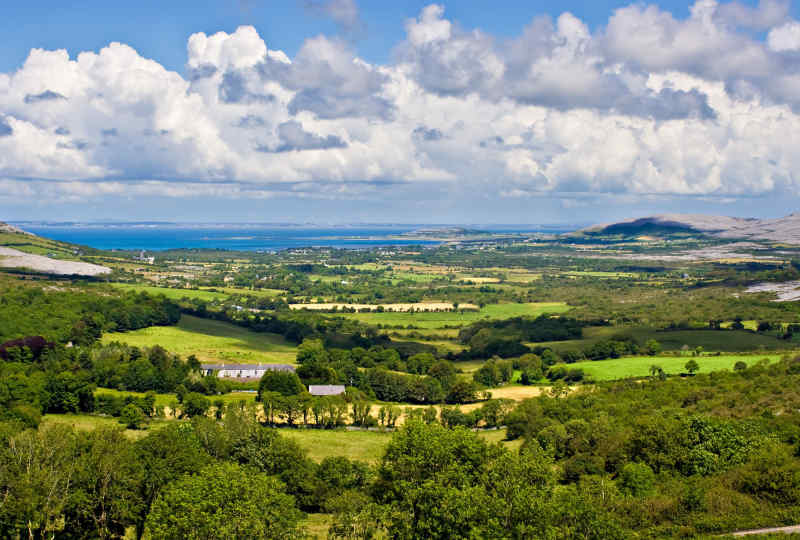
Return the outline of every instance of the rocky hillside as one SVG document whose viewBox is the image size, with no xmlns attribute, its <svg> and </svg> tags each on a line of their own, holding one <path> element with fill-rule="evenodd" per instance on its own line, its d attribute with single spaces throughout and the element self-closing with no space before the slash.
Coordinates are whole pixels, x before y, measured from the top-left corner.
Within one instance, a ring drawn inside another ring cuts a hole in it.
<svg viewBox="0 0 800 540">
<path fill-rule="evenodd" d="M 578 231 L 585 234 L 649 234 L 655 232 L 692 232 L 701 233 L 720 238 L 767 241 L 800 245 L 800 213 L 794 213 L 785 217 L 773 219 L 739 218 L 724 216 L 713 216 L 698 214 L 667 214 L 627 220 L 615 223 L 598 225 Z"/>
<path fill-rule="evenodd" d="M 84 255 L 82 247 L 41 237 L 0 221 L 0 268 L 9 268 L 22 269 L 49 274 L 58 275 L 96 276 L 111 273 L 111 268 L 79 260 Z"/>
<path fill-rule="evenodd" d="M 0 222 L 0 233 L 9 233 L 24 234 L 34 236 L 33 234 L 13 226 L 3 222 Z"/>
</svg>

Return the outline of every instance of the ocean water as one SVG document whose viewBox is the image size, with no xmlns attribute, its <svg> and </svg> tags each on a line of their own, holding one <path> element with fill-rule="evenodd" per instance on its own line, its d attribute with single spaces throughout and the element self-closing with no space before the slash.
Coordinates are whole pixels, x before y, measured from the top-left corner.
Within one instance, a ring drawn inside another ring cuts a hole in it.
<svg viewBox="0 0 800 540">
<path fill-rule="evenodd" d="M 115 249 L 156 251 L 168 249 L 193 248 L 221 249 L 255 251 L 277 251 L 285 249 L 306 247 L 365 248 L 384 246 L 422 245 L 435 245 L 439 242 L 392 238 L 387 237 L 423 228 L 420 226 L 406 226 L 338 227 L 332 228 L 289 226 L 239 225 L 225 225 L 129 224 L 51 224 L 16 222 L 15 225 L 35 234 L 62 241 L 108 250 Z M 536 232 L 540 230 L 521 228 L 517 229 L 499 228 L 494 230 L 506 232 Z"/>
</svg>

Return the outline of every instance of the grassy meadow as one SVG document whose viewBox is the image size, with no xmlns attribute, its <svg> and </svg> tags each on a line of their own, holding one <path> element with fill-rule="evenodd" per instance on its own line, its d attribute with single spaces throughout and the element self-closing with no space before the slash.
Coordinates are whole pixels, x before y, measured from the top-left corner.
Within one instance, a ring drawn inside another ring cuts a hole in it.
<svg viewBox="0 0 800 540">
<path fill-rule="evenodd" d="M 686 371 L 685 365 L 690 359 L 694 359 L 698 364 L 700 373 L 724 370 L 732 370 L 737 361 L 744 361 L 749 367 L 763 359 L 773 362 L 779 359 L 781 355 L 771 354 L 758 354 L 756 355 L 731 355 L 709 356 L 643 356 L 627 357 L 597 361 L 586 361 L 565 365 L 569 368 L 581 368 L 589 378 L 599 381 L 614 380 L 633 377 L 645 377 L 650 375 L 650 367 L 654 365 L 661 367 L 668 374 L 678 374 Z"/>
<path fill-rule="evenodd" d="M 435 329 L 447 326 L 464 326 L 483 319 L 502 319 L 523 316 L 535 317 L 544 313 L 564 313 L 570 309 L 565 302 L 544 302 L 540 303 L 514 303 L 490 304 L 477 311 L 453 312 L 428 312 L 414 313 L 392 312 L 349 313 L 337 315 L 358 320 L 364 323 L 375 325 L 379 324 L 393 326 L 401 325 L 406 326 L 410 325 L 425 329 Z"/>
<path fill-rule="evenodd" d="M 785 350 L 797 347 L 796 342 L 787 342 L 772 335 L 760 334 L 746 330 L 726 331 L 697 329 L 683 330 L 659 330 L 643 327 L 610 327 L 589 327 L 583 329 L 583 339 L 557 342 L 528 343 L 529 347 L 547 346 L 559 351 L 564 350 L 583 350 L 601 340 L 617 338 L 621 339 L 632 338 L 641 344 L 651 339 L 657 340 L 666 351 L 680 351 L 685 345 L 692 349 L 701 346 L 707 351 L 733 352 L 767 350 Z"/>
<path fill-rule="evenodd" d="M 157 326 L 129 332 L 115 332 L 103 334 L 102 343 L 117 341 L 140 347 L 150 347 L 158 345 L 185 358 L 193 353 L 201 362 L 236 363 L 294 363 L 296 355 L 296 346 L 277 334 L 257 333 L 244 328 L 223 322 L 183 315 L 177 326 Z"/>
<path fill-rule="evenodd" d="M 386 446 L 392 438 L 392 432 L 388 431 L 325 430 L 307 429 L 281 429 L 280 434 L 295 441 L 309 453 L 309 457 L 318 463 L 327 457 L 341 456 L 370 463 L 376 463 L 380 461 Z M 512 449 L 517 449 L 522 444 L 522 440 L 505 441 L 506 431 L 502 430 L 479 431 L 478 434 L 491 443 L 500 443 Z"/>
<path fill-rule="evenodd" d="M 163 295 L 169 299 L 178 300 L 185 298 L 197 299 L 204 301 L 212 301 L 217 300 L 222 301 L 228 298 L 228 295 L 222 292 L 214 292 L 206 290 L 185 289 L 151 286 L 135 284 L 117 283 L 112 283 L 113 287 L 126 291 L 144 292 L 151 295 Z"/>
</svg>

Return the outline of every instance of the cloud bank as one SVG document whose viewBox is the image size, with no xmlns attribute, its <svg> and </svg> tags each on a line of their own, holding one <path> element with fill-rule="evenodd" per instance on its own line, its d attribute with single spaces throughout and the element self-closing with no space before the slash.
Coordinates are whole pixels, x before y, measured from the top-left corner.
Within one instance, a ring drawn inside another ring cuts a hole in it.
<svg viewBox="0 0 800 540">
<path fill-rule="evenodd" d="M 250 198 L 278 196 L 349 198 L 392 197 L 392 190 L 414 187 L 507 197 L 584 197 L 588 195 L 740 197 L 797 190 L 800 185 L 800 157 L 794 141 L 800 130 L 800 22 L 790 19 L 787 1 L 762 0 L 757 7 L 698 0 L 681 20 L 653 5 L 635 4 L 613 11 L 605 25 L 593 32 L 577 16 L 565 12 L 556 19 L 534 16 L 519 36 L 501 39 L 477 29 L 465 29 L 449 19 L 444 5 L 432 4 L 405 22 L 405 39 L 396 45 L 391 63 L 375 66 L 358 57 L 350 43 L 322 35 L 309 38 L 293 58 L 267 45 L 254 27 L 242 26 L 232 33 L 194 34 L 188 40 L 185 73 L 172 72 L 121 42 L 71 58 L 66 51 L 33 49 L 17 72 L 0 74 L 0 196 L 53 199 L 151 195 Z M 346 27 L 362 24 L 354 1 L 308 2 Z"/>
</svg>

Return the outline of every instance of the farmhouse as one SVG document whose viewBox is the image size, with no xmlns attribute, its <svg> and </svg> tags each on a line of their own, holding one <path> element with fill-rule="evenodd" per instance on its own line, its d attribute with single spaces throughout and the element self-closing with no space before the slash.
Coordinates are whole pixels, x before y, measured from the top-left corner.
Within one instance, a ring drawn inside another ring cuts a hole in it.
<svg viewBox="0 0 800 540">
<path fill-rule="evenodd" d="M 206 376 L 216 374 L 217 377 L 224 378 L 259 378 L 263 376 L 266 371 L 295 371 L 295 367 L 287 364 L 227 364 L 223 365 L 215 364 L 201 364 L 201 373 Z"/>
<path fill-rule="evenodd" d="M 309 393 L 313 396 L 318 396 L 339 395 L 345 393 L 345 385 L 308 385 Z"/>
</svg>

